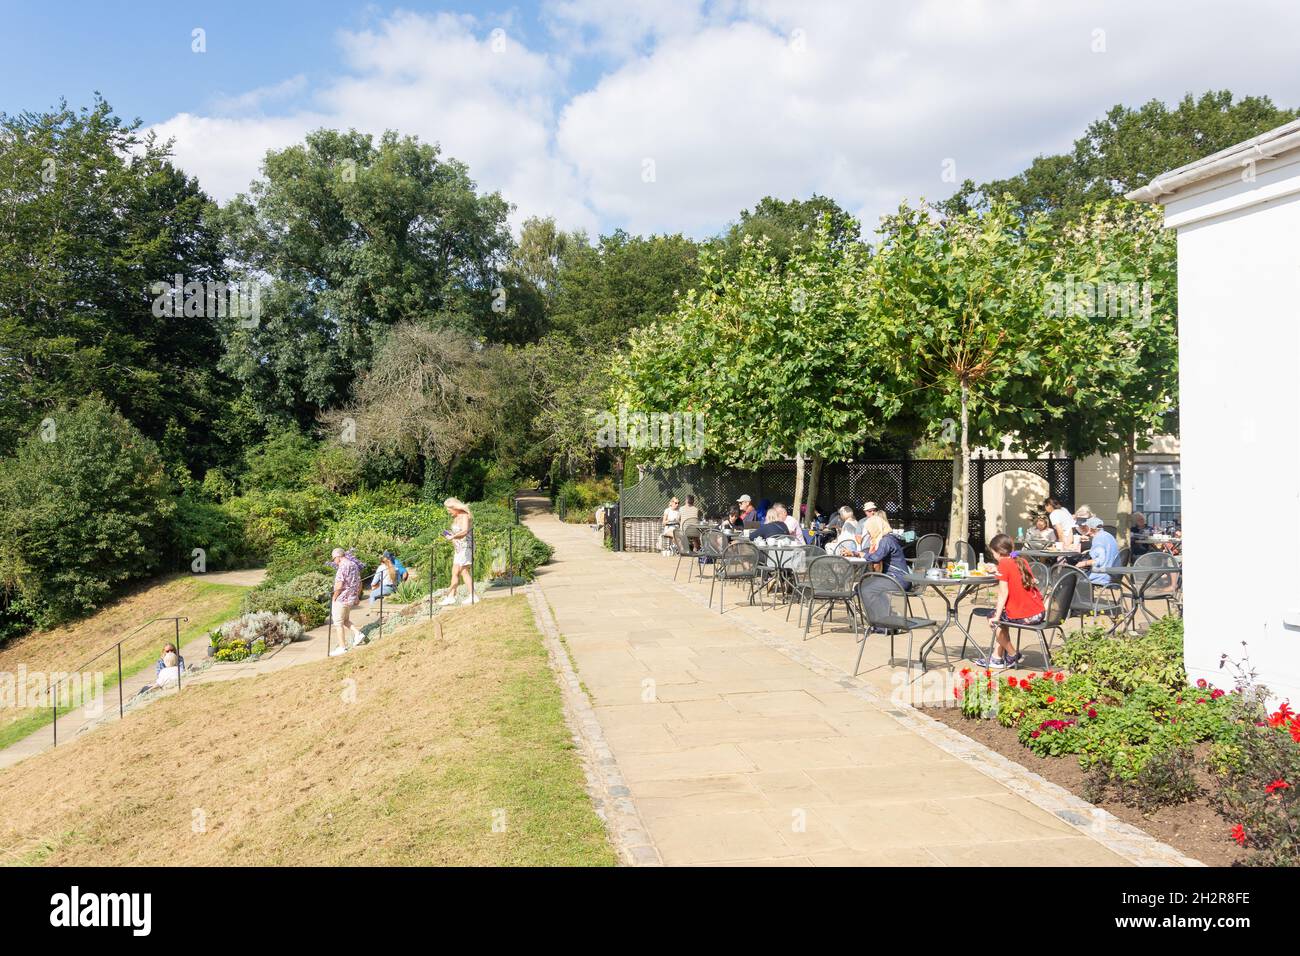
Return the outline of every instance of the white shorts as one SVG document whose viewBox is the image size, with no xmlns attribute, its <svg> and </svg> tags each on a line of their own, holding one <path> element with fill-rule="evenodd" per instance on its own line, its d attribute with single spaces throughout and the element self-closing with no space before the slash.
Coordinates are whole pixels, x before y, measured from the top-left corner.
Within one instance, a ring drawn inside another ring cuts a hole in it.
<svg viewBox="0 0 1300 956">
<path fill-rule="evenodd" d="M 351 627 L 350 614 L 351 605 L 340 601 L 333 601 L 331 605 L 331 618 L 334 623 L 346 627 Z"/>
</svg>

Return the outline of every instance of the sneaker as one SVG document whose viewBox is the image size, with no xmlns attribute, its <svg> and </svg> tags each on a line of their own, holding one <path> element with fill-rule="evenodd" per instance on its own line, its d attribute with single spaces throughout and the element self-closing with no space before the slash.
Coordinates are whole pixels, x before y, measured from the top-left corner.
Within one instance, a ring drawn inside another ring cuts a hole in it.
<svg viewBox="0 0 1300 956">
<path fill-rule="evenodd" d="M 457 598 L 455 592 L 448 592 L 439 603 L 440 605 L 445 606 L 453 605 L 457 603 Z"/>
<path fill-rule="evenodd" d="M 345 646 L 339 646 L 329 652 L 329 657 L 335 657 L 342 656 L 348 652 L 348 648 Z"/>
<path fill-rule="evenodd" d="M 351 646 L 354 648 L 361 646 L 367 639 L 363 634 L 359 633 L 354 638 Z"/>
<path fill-rule="evenodd" d="M 1024 661 L 1023 653 L 1018 653 L 1011 658 L 1007 658 L 1005 662 L 1007 667 L 1015 667 L 1020 665 Z"/>
<path fill-rule="evenodd" d="M 1002 658 L 998 657 L 992 657 L 990 658 L 982 658 L 975 660 L 978 667 L 991 669 L 994 668 L 1005 668 L 1009 666 L 1008 662 Z"/>
</svg>

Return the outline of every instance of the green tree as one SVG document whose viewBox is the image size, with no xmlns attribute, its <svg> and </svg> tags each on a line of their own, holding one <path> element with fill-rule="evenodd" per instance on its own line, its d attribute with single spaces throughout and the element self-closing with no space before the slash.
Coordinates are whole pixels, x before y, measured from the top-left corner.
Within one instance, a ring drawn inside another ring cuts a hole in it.
<svg viewBox="0 0 1300 956">
<path fill-rule="evenodd" d="M 579 347 L 608 349 L 622 345 L 635 330 L 674 310 L 677 295 L 694 285 L 699 273 L 697 244 L 681 235 L 633 237 L 621 230 L 602 238 L 596 246 L 575 238 L 568 242 L 560 260 L 550 318 L 551 330 Z"/>
<path fill-rule="evenodd" d="M 672 316 L 635 334 L 627 351 L 614 360 L 609 408 L 703 415 L 704 446 L 643 444 L 644 435 L 629 436 L 641 456 L 659 463 L 680 463 L 700 454 L 730 466 L 753 467 L 778 457 L 796 459 L 796 505 L 804 500 L 804 462 L 847 458 L 901 409 L 894 367 L 883 347 L 889 339 L 883 324 L 864 315 L 865 249 L 838 250 L 832 223 L 827 218 L 807 246 L 797 247 L 785 263 L 776 259 L 765 240 L 743 240 L 738 264 L 732 269 L 719 249 L 706 253 L 699 288 L 688 293 Z"/>
<path fill-rule="evenodd" d="M 859 223 L 832 199 L 815 194 L 807 200 L 796 199 L 785 201 L 769 196 L 764 198 L 751 210 L 743 210 L 738 221 L 731 226 L 721 240 L 724 250 L 724 260 L 729 267 L 738 263 L 744 240 L 766 238 L 770 254 L 780 263 L 788 262 L 798 249 L 810 249 L 816 234 L 826 223 L 830 233 L 830 249 L 841 252 L 861 243 Z"/>
<path fill-rule="evenodd" d="M 1076 356 L 1058 393 L 1065 448 L 1077 456 L 1117 452 L 1120 484 L 1117 519 L 1122 542 L 1127 540 L 1132 509 L 1134 468 L 1137 450 L 1149 446 L 1152 434 L 1176 427 L 1178 375 L 1176 239 L 1163 225 L 1163 213 L 1155 208 L 1115 199 L 1086 208 L 1053 245 L 1049 307 L 1060 313 L 1063 347 Z"/>
<path fill-rule="evenodd" d="M 1268 97 L 1247 96 L 1235 101 L 1230 90 L 1206 92 L 1197 99 L 1188 93 L 1173 109 L 1155 99 L 1135 109 L 1116 104 L 1103 117 L 1090 125 L 1068 154 L 1037 157 L 1025 171 L 1008 179 L 996 180 L 977 186 L 968 180 L 942 208 L 952 214 L 1009 194 L 1022 217 L 1042 211 L 1058 222 L 1074 218 L 1089 204 L 1121 196 L 1147 183 L 1159 174 L 1194 161 L 1300 117 L 1300 111 L 1276 107 Z"/>
<path fill-rule="evenodd" d="M 169 146 L 138 134 L 139 122 L 124 123 L 101 98 L 78 112 L 63 104 L 52 112 L 0 116 L 0 370 L 0 454 L 13 449 L 53 407 L 70 395 L 102 394 L 148 436 L 161 441 L 171 427 L 177 451 L 186 464 L 201 468 L 229 456 L 221 438 L 231 430 L 222 398 L 230 389 L 216 371 L 221 339 L 216 322 L 202 316 L 157 314 L 153 285 L 182 275 L 186 282 L 222 281 L 225 276 L 213 206 L 197 185 L 168 162 Z"/>
<path fill-rule="evenodd" d="M 1061 413 L 1045 404 L 1053 386 L 1062 387 L 1063 367 L 1078 357 L 1067 354 L 1044 310 L 1045 225 L 1036 217 L 1025 226 L 1009 205 L 995 202 L 984 216 L 972 212 L 942 220 L 928 209 L 904 207 L 881 223 L 884 237 L 870 270 L 870 313 L 893 337 L 885 350 L 896 365 L 895 376 L 912 384 L 902 399 L 933 432 L 958 445 L 953 458 L 953 490 L 946 552 L 953 555 L 956 541 L 967 538 L 967 503 L 971 497 L 969 459 L 972 442 L 995 445 L 1008 434 L 1023 446 L 1052 439 L 1051 417 Z"/>
<path fill-rule="evenodd" d="M 491 307 L 500 297 L 500 267 L 511 245 L 506 223 L 508 205 L 497 193 L 479 194 L 463 163 L 441 157 L 438 147 L 387 131 L 376 144 L 369 135 L 323 129 L 309 134 L 304 144 L 267 153 L 261 179 L 221 210 L 233 255 L 241 270 L 270 277 L 258 326 L 231 331 L 226 365 L 256 402 L 263 420 L 293 421 L 308 428 L 320 411 L 348 401 L 354 378 L 368 369 L 377 341 L 396 323 L 445 316 L 449 325 L 467 322 L 473 332 L 487 336 L 502 315 Z"/>
<path fill-rule="evenodd" d="M 39 430 L 20 445 L 15 456 L 0 463 L 0 584 L 9 600 L 24 606 L 38 625 L 45 626 L 91 611 L 116 594 L 123 584 L 156 572 L 161 567 L 165 538 L 174 506 L 162 459 L 154 443 L 143 435 L 99 396 L 53 409 Z"/>
</svg>

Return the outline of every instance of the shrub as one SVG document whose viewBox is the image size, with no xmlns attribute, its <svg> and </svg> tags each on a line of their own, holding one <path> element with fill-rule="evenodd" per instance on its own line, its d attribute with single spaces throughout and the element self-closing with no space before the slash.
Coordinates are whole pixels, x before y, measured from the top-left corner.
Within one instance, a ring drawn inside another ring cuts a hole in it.
<svg viewBox="0 0 1300 956">
<path fill-rule="evenodd" d="M 316 443 L 295 428 L 290 427 L 277 432 L 262 443 L 248 450 L 245 455 L 246 471 L 241 482 L 245 490 L 298 489 L 304 486 L 313 475 L 317 450 Z"/>
<path fill-rule="evenodd" d="M 174 506 L 158 448 L 101 398 L 95 397 L 70 406 L 62 406 L 49 415 L 51 425 L 19 447 L 15 456 L 0 464 L 0 587 L 23 596 L 21 605 L 37 625 L 46 626 L 88 612 L 114 596 L 125 583 L 157 572 Z"/>
<path fill-rule="evenodd" d="M 172 538 L 179 553 L 188 558 L 196 547 L 203 549 L 208 570 L 226 570 L 248 566 L 254 563 L 256 556 L 251 551 L 245 539 L 242 524 L 225 506 L 187 492 L 177 499 L 177 507 L 172 519 Z"/>
<path fill-rule="evenodd" d="M 242 615 L 238 618 L 222 625 L 219 630 L 223 642 L 228 643 L 240 641 L 250 644 L 258 640 L 264 641 L 266 646 L 271 647 L 301 639 L 304 633 L 302 626 L 286 614 L 261 611 Z"/>
<path fill-rule="evenodd" d="M 1119 776 L 1112 768 L 1100 764 L 1094 767 L 1085 786 L 1085 798 L 1096 803 L 1112 792 L 1120 801 L 1136 807 L 1146 814 L 1160 808 L 1186 803 L 1196 798 L 1201 792 L 1195 773 L 1196 764 L 1193 752 L 1185 746 L 1174 746 L 1167 749 L 1154 749 L 1144 760 L 1140 769 L 1130 777 Z"/>
<path fill-rule="evenodd" d="M 577 523 L 590 523 L 593 519 L 594 509 L 601 504 L 617 500 L 619 496 L 618 491 L 610 479 L 586 479 L 584 480 L 569 480 L 560 485 L 556 495 L 557 512 L 566 522 Z"/>
<path fill-rule="evenodd" d="M 1263 693 L 1252 693 L 1252 689 L 1232 695 L 1240 718 L 1233 743 L 1236 759 L 1220 781 L 1218 793 L 1222 813 L 1233 824 L 1232 837 L 1252 852 L 1251 863 L 1281 866 L 1294 866 L 1300 863 L 1300 804 L 1295 789 L 1300 782 L 1300 721 L 1287 703 L 1265 717 L 1257 705 Z"/>
<path fill-rule="evenodd" d="M 1184 686 L 1187 679 L 1183 661 L 1183 627 L 1181 618 L 1166 617 L 1152 625 L 1146 633 L 1133 636 L 1111 636 L 1098 627 L 1067 638 L 1063 647 L 1056 655 L 1057 662 L 1067 671 L 1089 675 L 1100 690 L 1112 690 L 1125 693 L 1150 682 L 1174 690 Z"/>
</svg>

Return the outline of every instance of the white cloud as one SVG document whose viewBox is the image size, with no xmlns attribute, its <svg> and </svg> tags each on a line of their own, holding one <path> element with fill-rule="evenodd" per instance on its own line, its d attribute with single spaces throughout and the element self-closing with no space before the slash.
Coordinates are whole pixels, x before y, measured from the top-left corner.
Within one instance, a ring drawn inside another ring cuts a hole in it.
<svg viewBox="0 0 1300 956">
<path fill-rule="evenodd" d="M 671 1 L 661 5 L 555 0 L 542 11 L 553 45 L 545 49 L 527 46 L 514 24 L 454 15 L 395 14 L 369 30 L 341 34 L 342 76 L 311 92 L 310 108 L 277 116 L 177 116 L 158 127 L 176 138 L 178 160 L 221 199 L 246 188 L 267 148 L 289 145 L 319 125 L 379 132 L 390 127 L 441 144 L 445 154 L 465 161 L 482 188 L 498 189 L 525 214 L 554 214 L 564 227 L 714 233 L 763 196 L 830 195 L 871 225 L 902 199 L 944 198 L 955 186 L 942 178 L 945 159 L 954 161 L 956 178 L 990 179 L 1015 173 L 1039 153 L 1061 151 L 1109 107 L 1221 88 L 1271 95 L 1280 105 L 1300 105 L 1300 78 L 1287 66 L 1300 12 L 1283 0 L 1255 3 L 1223 16 L 1173 2 L 986 0 L 917 0 L 908 4 L 820 0 L 795 6 L 775 0 Z M 585 56 L 606 70 L 584 89 L 571 90 L 568 64 Z M 271 88 L 230 100 L 252 112 L 296 91 Z M 646 159 L 654 161 L 654 182 L 643 181 Z"/>
</svg>

